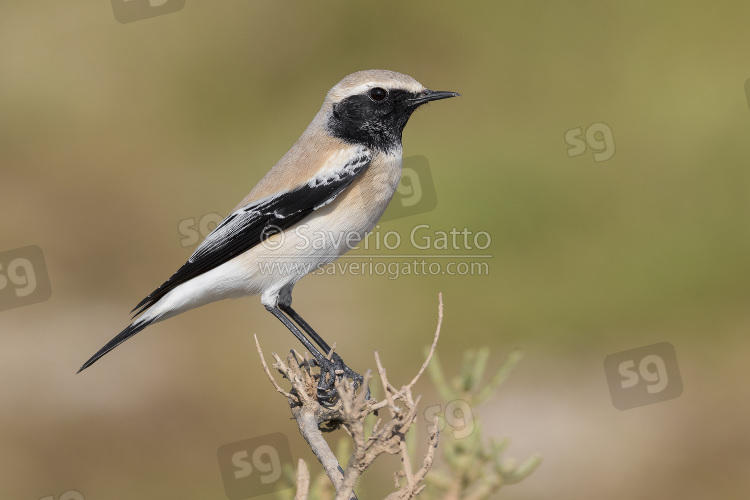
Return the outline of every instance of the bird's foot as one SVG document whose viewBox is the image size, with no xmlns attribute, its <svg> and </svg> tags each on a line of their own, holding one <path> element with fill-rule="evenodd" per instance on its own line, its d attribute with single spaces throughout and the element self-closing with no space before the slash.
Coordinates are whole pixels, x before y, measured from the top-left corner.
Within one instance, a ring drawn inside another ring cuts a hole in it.
<svg viewBox="0 0 750 500">
<path fill-rule="evenodd" d="M 362 376 L 354 371 L 346 365 L 338 354 L 334 353 L 331 359 L 324 358 L 319 360 L 315 359 L 316 363 L 320 366 L 321 370 L 317 388 L 317 395 L 320 402 L 325 406 L 333 406 L 338 395 L 335 386 L 335 379 L 344 377 L 353 381 L 355 390 L 362 386 L 364 381 Z M 370 391 L 368 386 L 366 395 L 366 399 L 370 399 Z"/>
</svg>

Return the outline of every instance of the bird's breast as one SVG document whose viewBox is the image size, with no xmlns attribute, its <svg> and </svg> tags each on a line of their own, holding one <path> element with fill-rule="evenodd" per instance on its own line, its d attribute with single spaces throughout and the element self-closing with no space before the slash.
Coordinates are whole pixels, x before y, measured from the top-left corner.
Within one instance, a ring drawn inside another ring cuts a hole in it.
<svg viewBox="0 0 750 500">
<path fill-rule="evenodd" d="M 320 242 L 314 254 L 318 256 L 325 255 L 322 261 L 329 262 L 356 246 L 371 231 L 385 211 L 395 192 L 401 177 L 402 165 L 402 152 L 400 148 L 388 154 L 380 153 L 375 154 L 369 167 L 342 193 L 331 203 L 317 210 L 291 231 L 303 239 L 307 237 L 310 242 Z"/>
<path fill-rule="evenodd" d="M 338 209 L 347 214 L 351 222 L 352 229 L 362 230 L 366 233 L 372 229 L 383 214 L 391 200 L 398 186 L 402 172 L 402 150 L 400 148 L 389 153 L 376 153 L 373 157 L 371 164 L 367 169 L 340 197 Z"/>
</svg>

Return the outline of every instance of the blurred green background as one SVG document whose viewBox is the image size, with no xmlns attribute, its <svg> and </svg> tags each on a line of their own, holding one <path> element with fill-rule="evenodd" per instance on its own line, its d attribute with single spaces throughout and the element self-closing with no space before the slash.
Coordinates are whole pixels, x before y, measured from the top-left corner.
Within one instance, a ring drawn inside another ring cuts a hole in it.
<svg viewBox="0 0 750 500">
<path fill-rule="evenodd" d="M 4 1 L 0 11 L 0 252 L 37 244 L 44 253 L 52 287 L 50 300 L 0 313 L 0 498 L 36 499 L 74 489 L 89 499 L 225 498 L 216 452 L 221 445 L 274 432 L 288 435 L 293 455 L 319 470 L 289 416 L 288 408 L 263 375 L 251 337 L 257 333 L 266 351 L 287 352 L 297 341 L 253 298 L 212 304 L 150 328 L 77 377 L 79 365 L 127 324 L 129 310 L 184 262 L 195 247 L 182 247 L 178 222 L 213 212 L 227 214 L 297 138 L 320 107 L 326 91 L 348 73 L 377 67 L 408 73 L 429 88 L 462 92 L 462 98 L 436 103 L 415 114 L 404 133 L 404 154 L 427 156 L 438 202 L 434 211 L 383 223 L 381 230 L 407 235 L 416 224 L 491 234 L 487 276 L 311 276 L 295 288 L 295 307 L 360 371 L 374 367 L 372 352 L 378 350 L 394 382 L 410 381 L 434 332 L 438 291 L 444 294 L 446 316 L 439 351 L 445 368 L 457 370 L 463 349 L 491 346 L 495 367 L 515 348 L 526 356 L 496 398 L 475 410 L 488 435 L 513 438 L 508 455 L 521 459 L 538 450 L 546 459 L 540 469 L 522 484 L 506 487 L 497 498 L 618 499 L 741 499 L 750 491 L 749 377 L 750 221 L 750 114 L 743 86 L 750 75 L 750 6 L 746 2 L 659 4 L 651 2 L 447 3 L 425 2 L 187 2 L 182 11 L 126 24 L 116 22 L 110 2 Z M 659 342 L 674 344 L 685 391 L 678 398 L 621 412 L 613 407 L 602 363 L 606 355 Z M 595 162 L 592 149 L 569 158 L 565 131 L 598 123 L 609 126 L 616 150 L 610 160 Z M 391 491 L 395 458 L 365 475 L 361 499 L 377 499 Z M 427 380 L 420 383 L 426 404 L 441 404 Z"/>
</svg>

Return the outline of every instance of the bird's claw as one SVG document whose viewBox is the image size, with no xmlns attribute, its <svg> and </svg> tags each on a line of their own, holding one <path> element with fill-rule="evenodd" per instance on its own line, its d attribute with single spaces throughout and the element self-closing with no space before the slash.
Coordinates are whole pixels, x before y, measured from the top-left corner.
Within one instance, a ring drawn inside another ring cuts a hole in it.
<svg viewBox="0 0 750 500">
<path fill-rule="evenodd" d="M 344 377 L 353 381 L 355 390 L 362 386 L 364 381 L 363 376 L 355 372 L 345 364 L 338 354 L 333 353 L 332 359 L 316 359 L 316 364 L 321 367 L 320 377 L 317 388 L 317 394 L 318 398 L 324 406 L 333 406 L 337 393 L 335 386 L 335 379 Z M 370 392 L 369 387 L 367 389 L 366 398 L 370 399 Z"/>
</svg>

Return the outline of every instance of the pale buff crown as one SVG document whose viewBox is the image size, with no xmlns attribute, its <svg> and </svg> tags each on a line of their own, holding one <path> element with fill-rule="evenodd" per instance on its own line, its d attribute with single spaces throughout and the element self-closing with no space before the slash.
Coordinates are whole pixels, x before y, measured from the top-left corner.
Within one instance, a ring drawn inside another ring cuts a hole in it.
<svg viewBox="0 0 750 500">
<path fill-rule="evenodd" d="M 344 78 L 329 91 L 326 97 L 326 103 L 335 103 L 353 95 L 362 93 L 371 88 L 378 87 L 383 87 L 387 89 L 401 89 L 416 93 L 422 92 L 426 88 L 410 76 L 397 72 L 385 70 L 366 70 L 353 73 Z"/>
</svg>

